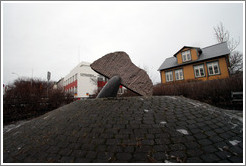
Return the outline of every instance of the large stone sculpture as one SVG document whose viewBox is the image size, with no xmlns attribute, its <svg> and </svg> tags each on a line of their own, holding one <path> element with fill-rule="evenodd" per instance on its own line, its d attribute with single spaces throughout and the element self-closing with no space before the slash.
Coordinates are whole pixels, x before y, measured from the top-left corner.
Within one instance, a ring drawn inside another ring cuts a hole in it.
<svg viewBox="0 0 246 166">
<path fill-rule="evenodd" d="M 114 88 L 119 88 L 118 84 L 120 84 L 134 92 L 140 95 L 144 96 L 148 96 L 152 95 L 153 89 L 153 84 L 148 75 L 143 69 L 141 69 L 133 64 L 130 59 L 128 55 L 124 52 L 113 52 L 115 53 L 110 53 L 95 61 L 90 65 L 93 70 L 102 75 L 110 79 L 108 82 L 101 91 L 98 96 L 98 98 L 105 97 L 115 97 L 117 93 L 112 93 L 108 91 L 115 91 Z M 111 78 L 114 77 L 113 81 Z"/>
</svg>

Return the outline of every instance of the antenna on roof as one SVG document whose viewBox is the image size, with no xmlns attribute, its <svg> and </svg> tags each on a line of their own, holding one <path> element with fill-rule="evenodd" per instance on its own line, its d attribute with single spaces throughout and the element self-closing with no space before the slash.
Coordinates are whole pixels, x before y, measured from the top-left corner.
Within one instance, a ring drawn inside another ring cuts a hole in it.
<svg viewBox="0 0 246 166">
<path fill-rule="evenodd" d="M 78 46 L 78 60 L 80 64 L 80 46 Z"/>
</svg>

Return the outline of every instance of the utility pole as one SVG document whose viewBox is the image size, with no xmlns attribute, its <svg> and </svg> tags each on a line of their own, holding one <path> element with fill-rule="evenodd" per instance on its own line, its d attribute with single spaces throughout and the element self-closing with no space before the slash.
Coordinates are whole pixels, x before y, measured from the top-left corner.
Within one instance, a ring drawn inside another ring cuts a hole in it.
<svg viewBox="0 0 246 166">
<path fill-rule="evenodd" d="M 32 87 L 33 77 L 33 67 L 32 70 L 32 76 L 31 81 L 31 85 Z"/>
<path fill-rule="evenodd" d="M 51 76 L 51 72 L 48 71 L 47 74 L 47 81 L 48 79 L 47 84 L 47 100 L 48 98 L 48 91 L 49 81 Z"/>
</svg>

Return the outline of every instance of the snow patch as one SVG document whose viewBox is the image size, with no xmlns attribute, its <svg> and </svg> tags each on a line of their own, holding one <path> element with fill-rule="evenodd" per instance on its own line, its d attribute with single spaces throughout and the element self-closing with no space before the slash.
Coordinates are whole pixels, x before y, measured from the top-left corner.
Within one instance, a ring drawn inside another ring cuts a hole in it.
<svg viewBox="0 0 246 166">
<path fill-rule="evenodd" d="M 149 111 L 150 110 L 144 109 L 144 112 L 148 113 Z"/>
<path fill-rule="evenodd" d="M 230 143 L 234 146 L 235 146 L 242 141 L 234 140 L 233 141 L 229 141 L 229 143 Z"/>
<path fill-rule="evenodd" d="M 221 151 L 223 151 L 223 149 L 219 147 L 218 149 Z"/>
<path fill-rule="evenodd" d="M 176 100 L 178 98 L 171 96 L 166 96 L 169 98 Z"/>
<path fill-rule="evenodd" d="M 177 131 L 185 135 L 188 135 L 189 134 L 187 130 L 183 129 L 178 129 L 175 131 Z"/>
<path fill-rule="evenodd" d="M 163 126 L 168 122 L 164 121 L 161 121 L 160 124 L 162 126 Z"/>
<path fill-rule="evenodd" d="M 43 118 L 44 120 L 48 118 L 49 116 L 50 115 L 47 116 Z"/>
<path fill-rule="evenodd" d="M 196 107 L 200 107 L 202 104 L 198 103 L 195 103 L 190 101 L 187 103 L 189 103 Z"/>
<path fill-rule="evenodd" d="M 167 160 L 165 160 L 165 163 L 173 163 Z"/>
<path fill-rule="evenodd" d="M 7 125 L 3 127 L 3 133 L 6 133 L 14 129 L 18 128 L 28 122 L 30 121 L 20 121 L 14 124 Z"/>
</svg>

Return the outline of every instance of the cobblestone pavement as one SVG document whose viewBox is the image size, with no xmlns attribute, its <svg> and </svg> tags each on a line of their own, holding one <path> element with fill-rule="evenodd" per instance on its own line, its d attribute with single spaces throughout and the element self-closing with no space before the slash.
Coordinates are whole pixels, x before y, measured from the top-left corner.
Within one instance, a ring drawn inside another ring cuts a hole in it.
<svg viewBox="0 0 246 166">
<path fill-rule="evenodd" d="M 161 97 L 141 97 L 101 99 L 97 99 L 77 101 L 52 111 L 32 120 L 21 123 L 13 127 L 4 130 L 3 137 L 3 163 L 10 163 L 14 162 L 21 163 L 66 162 L 87 163 L 91 162 L 100 163 L 119 163 L 131 162 L 135 163 L 156 162 L 178 162 L 207 163 L 224 162 L 243 163 L 243 125 L 242 114 L 231 111 L 221 109 L 199 102 L 182 97 L 175 97 L 163 96 Z"/>
</svg>

